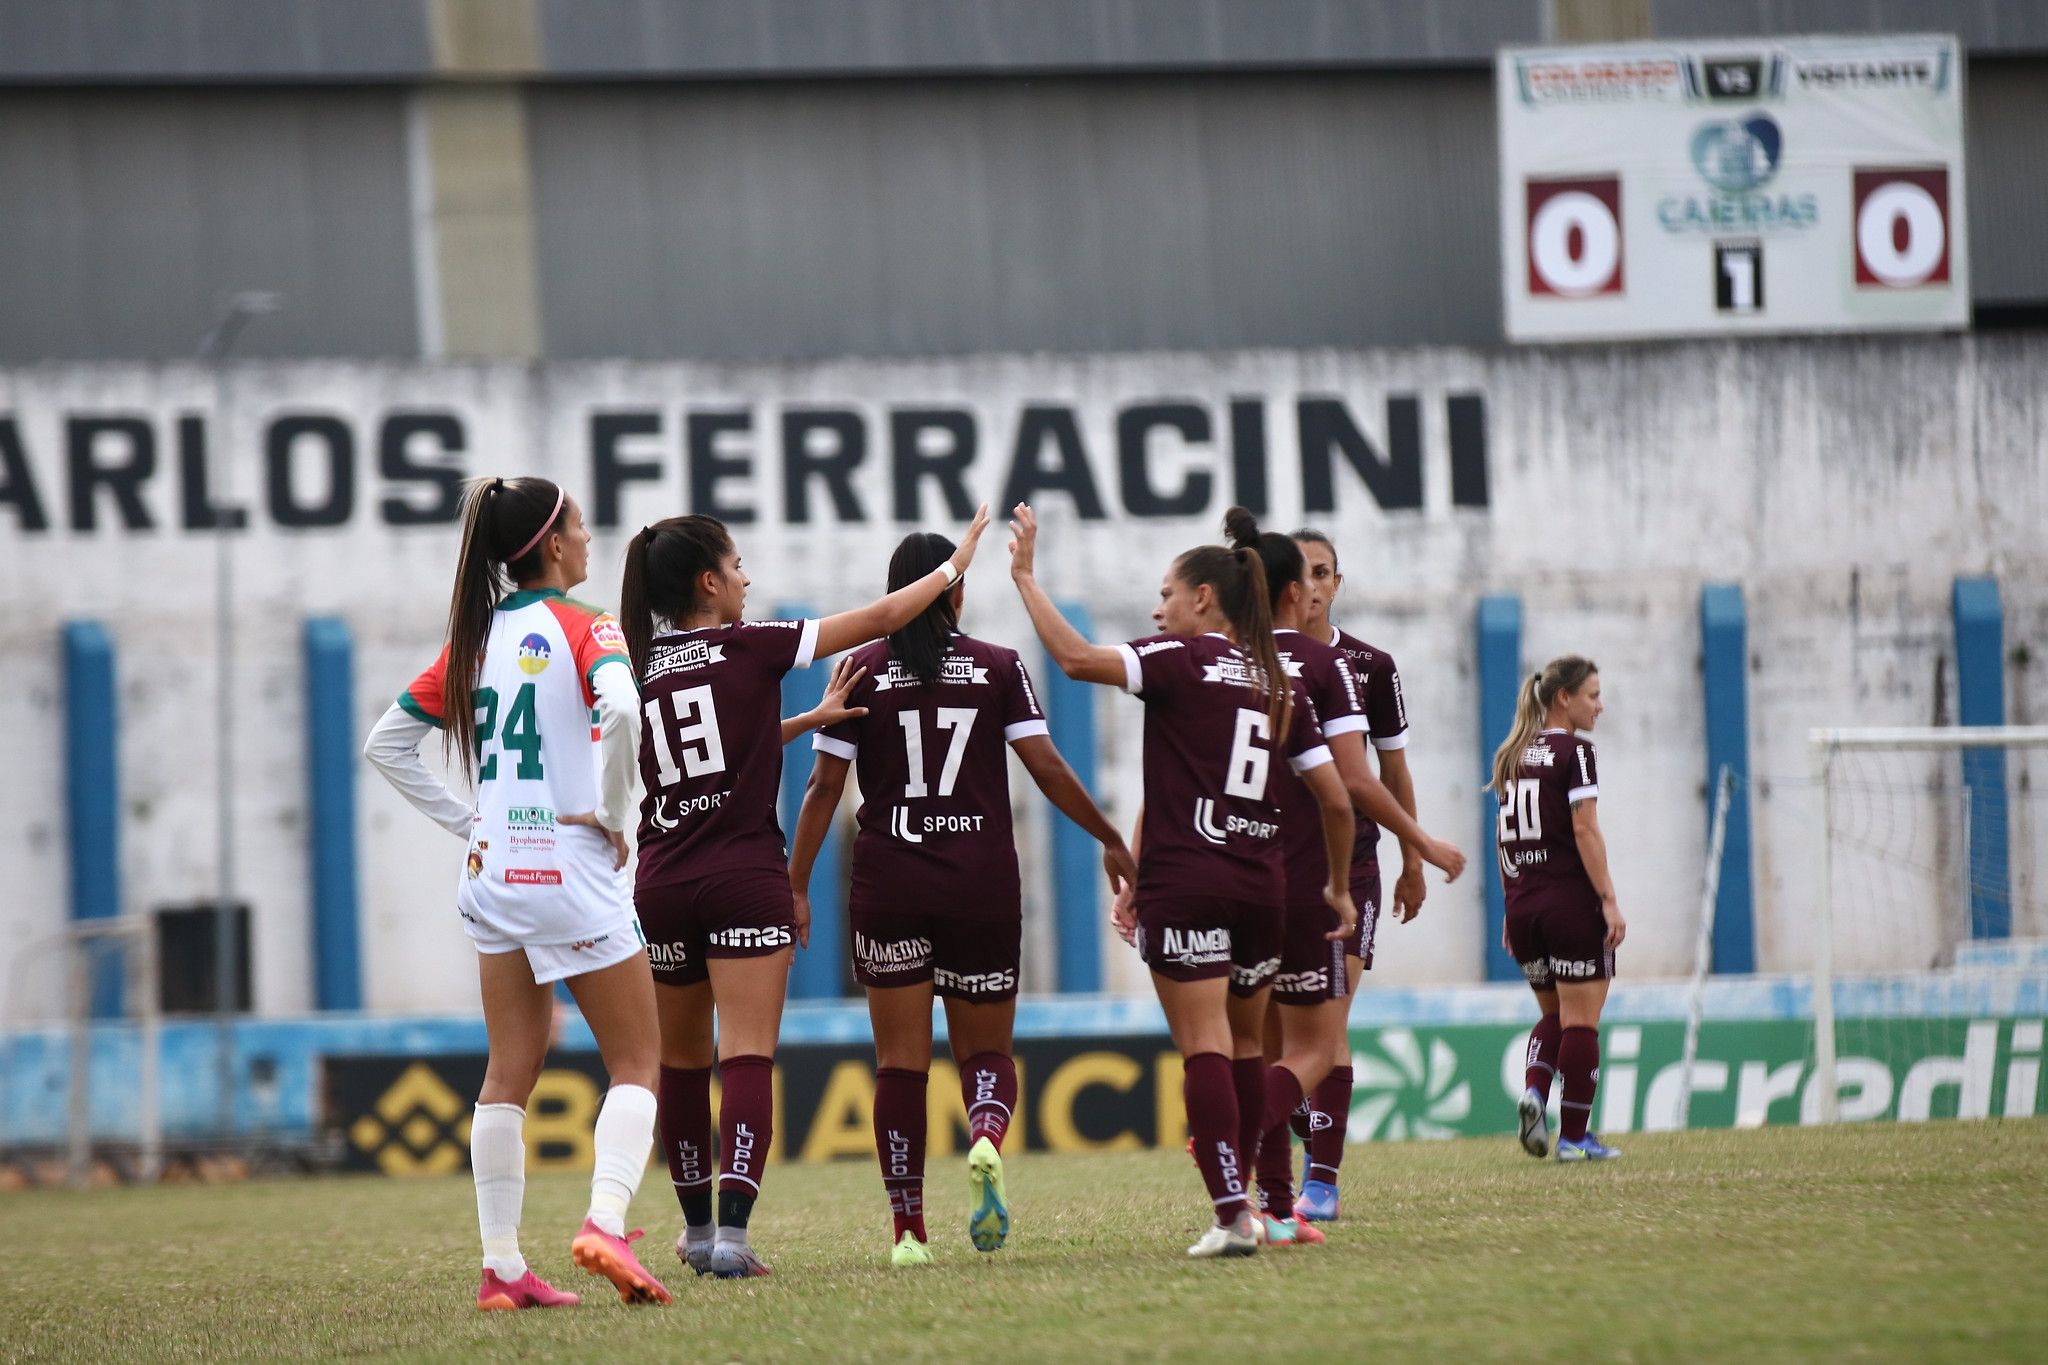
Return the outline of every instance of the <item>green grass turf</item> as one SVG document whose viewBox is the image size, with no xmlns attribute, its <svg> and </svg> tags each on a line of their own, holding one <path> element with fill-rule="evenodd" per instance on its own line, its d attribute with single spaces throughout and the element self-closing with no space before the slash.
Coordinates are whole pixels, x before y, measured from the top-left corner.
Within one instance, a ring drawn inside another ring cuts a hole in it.
<svg viewBox="0 0 2048 1365">
<path fill-rule="evenodd" d="M 1570 1358 L 1575 1360 L 2043 1358 L 2048 1316 L 2048 1120 L 1626 1136 L 1624 1162 L 1596 1169 L 1531 1162 L 1507 1139 L 1355 1148 L 1346 1165 L 1346 1210 L 1325 1248 L 1264 1252 L 1251 1261 L 1188 1263 L 1182 1252 L 1205 1218 L 1197 1175 L 1181 1153 L 1011 1157 L 1012 1244 L 994 1256 L 974 1253 L 965 1236 L 965 1159 L 938 1160 L 927 1189 L 938 1264 L 920 1272 L 889 1269 L 884 1199 L 869 1163 L 772 1168 L 753 1236 L 777 1275 L 727 1283 L 685 1275 L 666 1249 L 679 1222 L 660 1171 L 651 1171 L 635 1210 L 649 1228 L 647 1262 L 678 1294 L 672 1309 L 630 1309 L 570 1265 L 565 1251 L 587 1188 L 573 1176 L 537 1176 L 528 1187 L 526 1250 L 544 1276 L 587 1295 L 582 1309 L 486 1315 L 472 1309 L 477 1270 L 471 1186 L 466 1178 L 273 1180 L 242 1185 L 0 1195 L 0 1358 L 114 1361 L 232 1357 L 501 1359 L 910 1360 L 1201 1358 Z"/>
</svg>

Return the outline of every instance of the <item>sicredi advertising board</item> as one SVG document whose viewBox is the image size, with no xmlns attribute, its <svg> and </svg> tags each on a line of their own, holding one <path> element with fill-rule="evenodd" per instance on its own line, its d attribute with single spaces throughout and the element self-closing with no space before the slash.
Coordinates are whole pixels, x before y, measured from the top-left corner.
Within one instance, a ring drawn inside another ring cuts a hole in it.
<svg viewBox="0 0 2048 1365">
<path fill-rule="evenodd" d="M 1970 319 L 1963 153 L 1962 50 L 1953 36 L 1913 35 L 1503 50 L 1496 59 L 1504 313 L 1511 341 L 1596 340 L 1690 335 L 1962 328 Z"/>
</svg>

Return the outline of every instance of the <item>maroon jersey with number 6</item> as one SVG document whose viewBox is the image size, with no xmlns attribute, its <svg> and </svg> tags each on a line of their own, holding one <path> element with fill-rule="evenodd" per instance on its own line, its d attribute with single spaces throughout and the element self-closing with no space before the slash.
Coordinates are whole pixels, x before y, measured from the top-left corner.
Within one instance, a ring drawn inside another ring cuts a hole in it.
<svg viewBox="0 0 2048 1365">
<path fill-rule="evenodd" d="M 816 620 L 743 622 L 661 635 L 653 641 L 641 687 L 643 714 L 640 764 L 645 790 L 638 829 L 637 887 L 650 888 L 740 869 L 780 871 L 786 869 L 786 846 L 776 813 L 781 771 L 781 679 L 789 670 L 811 664 L 820 626 Z"/>
<path fill-rule="evenodd" d="M 1286 888 L 1278 795 L 1289 775 L 1273 771 L 1276 753 L 1298 774 L 1330 761 L 1313 702 L 1296 684 L 1288 734 L 1277 738 L 1271 733 L 1265 697 L 1251 684 L 1253 662 L 1220 633 L 1197 637 L 1157 636 L 1118 646 L 1126 667 L 1125 689 L 1146 704 L 1143 752 L 1144 814 L 1138 889 L 1140 897 L 1197 897 L 1282 906 Z"/>
<path fill-rule="evenodd" d="M 1331 642 L 1351 663 L 1357 683 L 1372 748 L 1383 751 L 1404 748 L 1408 741 L 1408 722 L 1399 670 L 1391 655 L 1345 632 L 1336 631 Z M 1381 827 L 1361 814 L 1357 818 L 1357 834 L 1353 854 L 1353 868 L 1361 870 L 1369 864 L 1376 866 Z"/>
<path fill-rule="evenodd" d="M 1547 890 L 1567 888 L 1591 890 L 1578 849 L 1570 812 L 1573 803 L 1598 796 L 1597 769 L 1593 741 L 1561 728 L 1542 731 L 1525 749 L 1509 792 L 1498 793 L 1497 842 L 1507 910 L 1512 914 L 1520 903 L 1532 903 Z"/>
<path fill-rule="evenodd" d="M 1024 665 L 1014 650 L 954 633 L 936 681 L 927 685 L 896 658 L 887 639 L 855 651 L 851 661 L 867 670 L 848 699 L 848 706 L 867 708 L 867 714 L 829 726 L 813 739 L 817 751 L 855 761 L 862 796 L 850 887 L 855 904 L 974 918 L 1015 918 L 1020 894 L 1008 784 L 1007 745 L 1049 730 Z"/>
<path fill-rule="evenodd" d="M 1314 703 L 1325 740 L 1349 733 L 1366 731 L 1368 725 L 1356 679 L 1348 658 L 1337 648 L 1294 630 L 1275 630 L 1275 646 L 1284 669 Z M 1329 873 L 1320 806 L 1301 778 L 1297 775 L 1279 785 L 1288 904 L 1321 907 Z"/>
</svg>

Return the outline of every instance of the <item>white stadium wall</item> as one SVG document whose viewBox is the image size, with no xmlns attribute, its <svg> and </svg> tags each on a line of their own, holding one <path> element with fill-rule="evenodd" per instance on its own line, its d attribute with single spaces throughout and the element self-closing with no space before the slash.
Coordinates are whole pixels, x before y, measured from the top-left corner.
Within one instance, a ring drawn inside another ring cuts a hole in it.
<svg viewBox="0 0 2048 1365">
<path fill-rule="evenodd" d="M 1021 465 L 1039 469 L 1043 578 L 1055 597 L 1086 602 L 1102 640 L 1150 633 L 1148 611 L 1170 556 L 1217 535 L 1221 511 L 1265 478 L 1269 526 L 1323 525 L 1344 556 L 1343 624 L 1393 652 L 1403 668 L 1423 820 L 1476 852 L 1480 823 L 1473 605 L 1489 591 L 1523 598 L 1525 661 L 1582 651 L 1603 667 L 1602 816 L 1630 929 L 1624 972 L 1673 976 L 1687 969 L 1704 850 L 1698 594 L 1705 581 L 1739 582 L 1748 607 L 1758 967 L 1793 970 L 1810 961 L 1814 856 L 1805 731 L 1816 724 L 1929 724 L 1954 718 L 1950 584 L 1958 573 L 1998 577 L 2013 658 L 2048 633 L 2048 344 L 2034 337 L 1932 338 L 1505 351 L 1257 352 L 792 364 L 245 364 L 216 377 L 192 366 L 54 366 L 0 371 L 0 540 L 14 569 L 0 609 L 0 720 L 13 780 L 0 789 L 0 940 L 10 945 L 2 1019 L 48 1017 L 62 1002 L 57 958 L 36 947 L 63 929 L 68 897 L 59 624 L 101 618 L 119 647 L 124 893 L 129 909 L 206 899 L 214 871 L 213 504 L 246 508 L 249 528 L 235 539 L 241 886 L 256 908 L 256 1006 L 274 1015 L 311 1007 L 301 622 L 339 614 L 355 634 L 358 729 L 363 730 L 438 646 L 457 536 L 436 514 L 452 474 L 540 472 L 565 482 L 599 526 L 588 598 L 612 603 L 626 533 L 679 510 L 753 509 L 735 529 L 752 576 L 755 615 L 786 599 L 837 610 L 880 588 L 913 452 L 941 461 L 971 434 L 960 480 L 973 498 L 999 498 Z M 460 848 L 359 770 L 364 1001 L 378 1011 L 466 1010 L 476 1003 L 470 954 L 448 908 Z M 1433 893 L 1420 921 L 1382 932 L 1380 982 L 1463 982 L 1481 977 L 1483 918 L 1477 873 Z M 1100 693 L 1102 793 L 1126 822 L 1138 805 L 1138 702 Z M 969 627 L 1037 658 L 994 535 L 969 583 Z M 2014 661 L 2005 671 L 2009 719 L 2048 722 L 2044 670 Z M 827 477 L 803 479 L 804 508 L 787 497 L 785 446 L 848 469 L 838 505 Z M 954 531 L 937 478 L 916 483 L 919 524 Z M 2047 830 L 2014 825 L 2015 876 L 2042 863 Z M 1128 951 L 1105 946 L 1111 989 L 1145 989 Z M 1044 808 L 1024 799 L 1026 849 L 1043 849 Z M 1046 906 L 1044 870 L 1027 856 L 1027 897 Z M 1050 932 L 1037 930 L 1032 957 L 1043 989 Z M 132 472 L 128 484 L 86 478 L 94 467 Z M 2048 932 L 2022 908 L 2015 933 Z"/>
</svg>

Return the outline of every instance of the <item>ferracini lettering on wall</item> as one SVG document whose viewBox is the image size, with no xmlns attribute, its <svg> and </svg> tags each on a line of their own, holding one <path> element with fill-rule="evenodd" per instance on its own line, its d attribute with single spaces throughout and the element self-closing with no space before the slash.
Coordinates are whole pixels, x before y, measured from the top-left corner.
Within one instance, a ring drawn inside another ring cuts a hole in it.
<svg viewBox="0 0 2048 1365">
<path fill-rule="evenodd" d="M 568 465 L 550 461 L 588 501 L 588 520 L 599 530 L 627 523 L 626 499 L 661 494 L 732 523 L 853 524 L 968 518 L 976 501 L 1064 503 L 1082 520 L 1205 518 L 1227 504 L 1319 514 L 1369 505 L 1394 516 L 1423 510 L 1425 462 L 1447 461 L 1450 506 L 1480 509 L 1489 506 L 1486 402 L 1478 392 L 1389 392 L 1370 404 L 1322 392 L 1212 398 L 1146 397 L 1092 405 L 1051 398 L 985 404 L 955 401 L 689 403 L 580 400 L 566 384 L 571 411 L 512 416 L 517 449 L 479 433 L 503 428 L 509 415 L 451 405 L 371 408 L 283 401 L 236 425 L 255 448 L 226 449 L 220 422 L 203 406 L 57 405 L 33 414 L 0 406 L 0 528 L 26 534 L 212 533 L 263 526 L 301 533 L 368 524 L 397 528 L 452 525 L 462 479 L 525 468 L 521 453 L 572 431 Z M 1294 490 L 1287 509 L 1274 508 L 1276 484 Z"/>
</svg>

